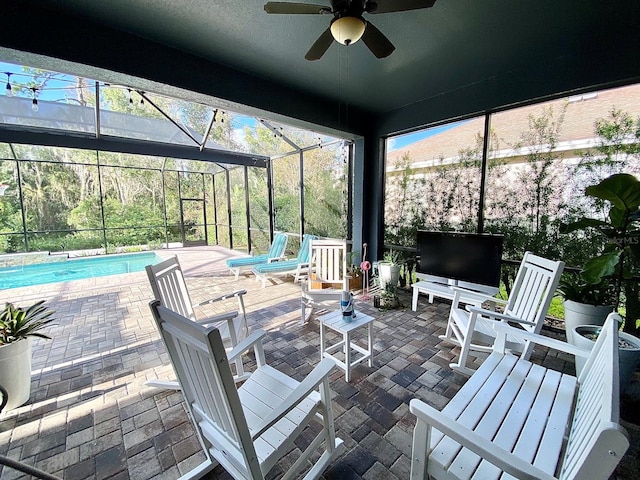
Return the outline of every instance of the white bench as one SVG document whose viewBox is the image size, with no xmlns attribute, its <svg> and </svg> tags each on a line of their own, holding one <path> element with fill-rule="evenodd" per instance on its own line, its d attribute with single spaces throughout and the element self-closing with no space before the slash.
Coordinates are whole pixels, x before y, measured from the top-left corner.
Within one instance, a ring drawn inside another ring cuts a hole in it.
<svg viewBox="0 0 640 480">
<path fill-rule="evenodd" d="M 410 410 L 417 418 L 413 439 L 411 480 L 422 479 L 429 475 L 437 479 L 470 479 L 511 478 L 545 480 L 558 479 L 608 479 L 629 446 L 627 433 L 619 424 L 619 396 L 617 315 L 611 314 L 592 351 L 588 352 L 563 342 L 497 323 L 498 335 L 494 350 L 441 412 L 416 399 L 410 401 Z M 579 378 L 542 367 L 505 352 L 504 345 L 506 331 L 511 335 L 521 335 L 535 343 L 572 354 L 589 358 Z"/>
<path fill-rule="evenodd" d="M 417 273 L 416 276 L 419 281 L 413 284 L 412 310 L 416 312 L 417 308 L 418 298 L 420 293 L 427 294 L 429 303 L 433 303 L 435 297 L 453 300 L 454 296 L 454 286 L 464 288 L 469 291 L 464 293 L 461 299 L 462 303 L 480 306 L 486 300 L 485 295 L 492 296 L 497 295 L 499 288 L 485 285 L 453 280 L 446 278 Z M 473 294 L 474 291 L 480 294 L 477 296 Z"/>
</svg>

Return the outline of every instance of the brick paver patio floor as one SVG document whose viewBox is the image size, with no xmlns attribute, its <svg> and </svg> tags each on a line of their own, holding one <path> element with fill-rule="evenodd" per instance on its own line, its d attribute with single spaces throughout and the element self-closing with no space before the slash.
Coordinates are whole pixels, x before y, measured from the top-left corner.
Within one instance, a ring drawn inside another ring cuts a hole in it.
<svg viewBox="0 0 640 480">
<path fill-rule="evenodd" d="M 0 291 L 0 300 L 23 305 L 43 298 L 55 312 L 58 325 L 49 329 L 53 340 L 34 340 L 31 399 L 25 406 L 0 414 L 0 453 L 68 480 L 85 479 L 176 479 L 204 458 L 179 392 L 156 389 L 144 385 L 148 379 L 174 377 L 169 360 L 152 320 L 148 305 L 152 294 L 144 271 L 101 278 Z M 452 371 L 448 365 L 458 350 L 438 340 L 438 335 L 444 332 L 449 304 L 443 301 L 431 305 L 422 297 L 417 312 L 410 311 L 410 299 L 407 293 L 401 297 L 406 309 L 380 312 L 368 302 L 356 302 L 356 308 L 374 316 L 374 368 L 362 363 L 354 369 L 351 383 L 345 383 L 344 372 L 337 368 L 331 379 L 336 428 L 346 447 L 323 474 L 325 479 L 408 479 L 414 420 L 407 405 L 415 396 L 441 409 L 468 378 Z M 224 267 L 224 259 L 235 253 L 223 248 L 202 247 L 159 251 L 161 257 L 179 255 L 194 302 L 235 289 L 247 289 L 246 303 L 250 328 L 264 328 L 268 333 L 265 348 L 269 364 L 300 381 L 319 361 L 319 327 L 315 318 L 300 326 L 300 289 L 289 280 L 276 280 L 263 289 L 251 276 L 242 276 L 237 283 Z M 638 426 L 624 422 L 635 440 L 614 478 L 638 478 Z M 536 350 L 533 361 L 570 371 L 574 369 L 572 359 Z M 29 478 L 9 468 L 0 469 L 2 480 Z M 277 477 L 295 457 L 295 450 L 269 476 Z M 209 478 L 231 478 L 219 466 Z M 233 303 L 216 308 L 235 309 Z"/>
</svg>

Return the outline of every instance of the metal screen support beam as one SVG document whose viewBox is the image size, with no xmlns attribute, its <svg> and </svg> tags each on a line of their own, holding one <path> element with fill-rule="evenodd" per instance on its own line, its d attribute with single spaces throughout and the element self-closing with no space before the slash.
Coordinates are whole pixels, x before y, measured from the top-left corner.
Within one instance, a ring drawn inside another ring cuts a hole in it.
<svg viewBox="0 0 640 480">
<path fill-rule="evenodd" d="M 484 216 L 485 196 L 486 184 L 488 169 L 488 161 L 490 142 L 490 131 L 491 115 L 487 113 L 485 116 L 484 131 L 483 146 L 481 170 L 481 176 L 479 197 L 479 201 L 477 223 L 477 233 L 483 233 L 484 229 Z"/>
<path fill-rule="evenodd" d="M 165 238 L 166 248 L 169 249 L 168 222 L 167 206 L 166 195 L 166 186 L 164 166 L 163 164 L 163 168 L 160 172 L 162 184 L 163 204 L 164 229 L 165 233 Z"/>
<path fill-rule="evenodd" d="M 199 141 L 185 128 L 174 120 L 159 107 L 140 90 L 135 90 L 139 95 L 150 104 L 170 122 L 191 139 L 196 145 L 201 146 Z"/>
<path fill-rule="evenodd" d="M 267 185 L 268 207 L 269 229 L 270 243 L 272 243 L 274 238 L 275 224 L 274 194 L 273 180 L 272 175 L 272 162 L 268 161 L 266 167 Z"/>
<path fill-rule="evenodd" d="M 105 254 L 108 253 L 107 245 L 106 226 L 104 207 L 104 199 L 102 185 L 102 172 L 100 160 L 100 152 L 96 150 L 96 157 L 98 173 L 99 186 L 100 202 L 101 218 L 103 238 L 104 246 L 105 250 Z"/>
<path fill-rule="evenodd" d="M 247 253 L 251 253 L 252 242 L 251 239 L 251 227 L 249 193 L 248 168 L 247 166 L 243 167 L 244 173 L 244 180 L 245 202 L 246 227 L 247 239 Z"/>
<path fill-rule="evenodd" d="M 305 218 L 304 211 L 305 213 L 304 183 L 304 154 L 301 150 L 299 153 L 299 178 L 300 210 L 300 236 L 301 242 L 305 231 Z"/>
<path fill-rule="evenodd" d="M 229 239 L 229 248 L 233 250 L 233 243 L 232 222 L 231 203 L 230 180 L 230 174 L 229 169 L 225 170 L 226 185 L 227 207 Z"/>
<path fill-rule="evenodd" d="M 200 151 L 203 151 L 209 135 L 214 123 L 215 123 L 215 116 L 216 118 L 215 112 L 211 120 L 208 125 L 203 137 L 202 141 L 200 145 Z"/>
<path fill-rule="evenodd" d="M 17 181 L 20 204 L 21 213 L 21 217 L 23 232 L 23 241 L 25 252 L 29 252 L 29 244 L 28 240 L 26 220 L 26 216 L 24 208 L 24 203 L 20 165 L 21 162 L 18 159 L 13 146 L 10 142 L 9 147 L 11 151 L 12 155 L 16 162 L 16 169 Z"/>
<path fill-rule="evenodd" d="M 212 195 L 213 203 L 214 225 L 214 229 L 216 245 L 219 245 L 218 217 L 217 206 L 216 183 L 216 174 L 211 174 L 212 180 Z"/>
<path fill-rule="evenodd" d="M 95 81 L 95 106 L 94 110 L 95 118 L 95 134 L 96 138 L 100 138 L 101 136 L 100 109 L 100 91 L 99 82 Z"/>
</svg>

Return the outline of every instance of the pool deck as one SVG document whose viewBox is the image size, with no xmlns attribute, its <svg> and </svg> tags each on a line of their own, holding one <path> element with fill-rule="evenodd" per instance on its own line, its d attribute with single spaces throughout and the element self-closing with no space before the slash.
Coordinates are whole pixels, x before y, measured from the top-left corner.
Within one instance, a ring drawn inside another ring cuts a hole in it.
<svg viewBox="0 0 640 480">
<path fill-rule="evenodd" d="M 85 479 L 176 479 L 204 459 L 180 392 L 150 388 L 144 384 L 149 379 L 173 377 L 168 357 L 152 321 L 148 303 L 152 297 L 145 271 L 128 274 L 0 291 L 0 301 L 24 305 L 42 299 L 56 312 L 57 324 L 47 330 L 53 340 L 34 340 L 31 399 L 25 406 L 0 414 L 0 453 L 68 480 Z M 449 305 L 446 301 L 430 304 L 421 296 L 417 312 L 411 312 L 409 292 L 400 295 L 406 308 L 381 313 L 368 302 L 356 301 L 356 308 L 374 317 L 374 368 L 362 363 L 353 370 L 351 383 L 345 383 L 343 371 L 337 370 L 331 377 L 336 428 L 347 449 L 324 472 L 325 479 L 404 479 L 409 478 L 411 438 L 414 420 L 408 409 L 409 399 L 418 397 L 437 408 L 442 408 L 468 378 L 453 371 L 447 366 L 459 350 L 437 339 L 444 332 Z M 160 257 L 178 255 L 194 302 L 236 289 L 247 289 L 246 303 L 250 328 L 264 328 L 268 333 L 265 348 L 269 364 L 300 380 L 319 362 L 319 331 L 317 319 L 300 326 L 300 287 L 289 280 L 274 280 L 264 288 L 250 276 L 241 276 L 237 283 L 225 268 L 224 260 L 238 253 L 219 247 L 201 247 L 158 251 Z M 612 479 L 640 479 L 639 426 L 626 420 L 622 422 L 632 436 L 633 444 Z M 535 352 L 532 360 L 570 372 L 574 367 L 570 359 L 541 350 Z M 0 467 L 0 479 L 30 478 L 10 469 Z M 209 479 L 229 479 L 229 475 L 218 466 Z M 638 419 L 638 403 L 631 403 L 635 410 L 628 413 L 632 419 Z M 281 465 L 289 465 L 294 455 L 287 455 Z M 280 464 L 274 468 L 275 477 L 282 471 Z M 234 303 L 215 308 L 234 309 Z M 557 331 L 544 331 L 557 337 Z"/>
</svg>

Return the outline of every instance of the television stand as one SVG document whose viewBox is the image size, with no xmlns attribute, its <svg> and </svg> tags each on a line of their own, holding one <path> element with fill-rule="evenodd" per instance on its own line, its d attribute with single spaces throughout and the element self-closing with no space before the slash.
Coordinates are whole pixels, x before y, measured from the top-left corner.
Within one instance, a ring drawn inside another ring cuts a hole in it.
<svg viewBox="0 0 640 480">
<path fill-rule="evenodd" d="M 418 298 L 420 293 L 427 294 L 429 303 L 433 303 L 435 297 L 453 300 L 454 294 L 452 287 L 456 286 L 470 290 L 462 294 L 461 299 L 462 303 L 479 306 L 487 300 L 485 295 L 494 296 L 500 290 L 496 287 L 454 280 L 441 277 L 437 277 L 418 273 L 416 275 L 419 281 L 413 284 L 412 310 L 416 312 L 417 308 Z"/>
</svg>

